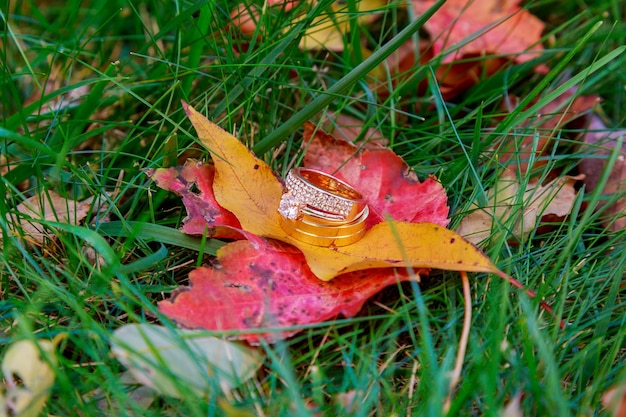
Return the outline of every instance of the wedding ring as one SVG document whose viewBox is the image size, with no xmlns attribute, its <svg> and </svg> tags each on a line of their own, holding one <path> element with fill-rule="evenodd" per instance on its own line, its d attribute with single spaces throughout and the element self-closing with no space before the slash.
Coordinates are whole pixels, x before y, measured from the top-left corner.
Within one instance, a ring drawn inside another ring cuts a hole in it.
<svg viewBox="0 0 626 417">
<path fill-rule="evenodd" d="M 297 168 L 289 171 L 285 182 L 286 190 L 282 196 L 278 210 L 280 214 L 281 227 L 290 236 L 302 242 L 321 247 L 338 246 L 345 246 L 355 243 L 364 236 L 366 230 L 365 225 L 369 212 L 369 207 L 365 204 L 362 194 L 343 181 L 317 170 L 301 168 Z"/>
<path fill-rule="evenodd" d="M 320 237 L 342 237 L 356 234 L 365 229 L 365 221 L 369 213 L 369 209 L 366 207 L 361 216 L 351 222 L 338 224 L 319 223 L 315 218 L 304 217 L 299 220 L 292 220 L 281 217 L 284 226 L 306 233 L 313 234 Z"/>
<path fill-rule="evenodd" d="M 313 169 L 296 168 L 289 171 L 285 181 L 287 191 L 282 196 L 279 208 L 281 215 L 287 219 L 298 220 L 307 215 L 320 218 L 326 221 L 349 222 L 361 216 L 366 206 L 362 194 L 346 183 L 332 176 Z"/>
<path fill-rule="evenodd" d="M 322 247 L 337 246 L 337 247 L 350 245 L 358 241 L 362 238 L 366 231 L 364 222 L 359 223 L 360 226 L 355 233 L 337 236 L 322 236 L 315 233 L 303 231 L 296 227 L 287 219 L 281 217 L 281 225 L 286 233 L 290 236 L 299 241 L 313 245 Z"/>
</svg>

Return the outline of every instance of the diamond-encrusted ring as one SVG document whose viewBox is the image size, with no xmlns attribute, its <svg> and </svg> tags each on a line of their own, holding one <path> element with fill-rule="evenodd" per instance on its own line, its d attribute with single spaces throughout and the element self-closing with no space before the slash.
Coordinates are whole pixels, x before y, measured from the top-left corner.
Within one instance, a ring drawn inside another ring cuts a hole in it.
<svg viewBox="0 0 626 417">
<path fill-rule="evenodd" d="M 362 194 L 346 183 L 332 176 L 313 169 L 296 168 L 290 170 L 285 180 L 286 190 L 281 199 L 278 210 L 283 217 L 290 220 L 298 220 L 305 216 L 311 216 L 316 217 L 326 222 L 350 222 L 361 216 L 366 206 Z"/>
</svg>

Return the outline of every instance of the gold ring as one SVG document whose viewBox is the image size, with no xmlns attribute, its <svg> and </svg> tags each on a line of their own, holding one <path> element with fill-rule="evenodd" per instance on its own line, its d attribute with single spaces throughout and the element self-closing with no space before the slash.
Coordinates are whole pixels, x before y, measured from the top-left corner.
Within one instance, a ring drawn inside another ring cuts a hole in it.
<svg viewBox="0 0 626 417">
<path fill-rule="evenodd" d="M 332 176 L 313 169 L 296 168 L 289 171 L 285 181 L 287 191 L 282 195 L 279 210 L 282 216 L 291 220 L 299 220 L 302 216 L 307 215 L 320 218 L 326 221 L 349 222 L 361 216 L 366 206 L 362 194 L 346 183 Z"/>
<path fill-rule="evenodd" d="M 361 239 L 365 233 L 364 221 L 360 223 L 363 227 L 359 228 L 355 233 L 346 235 L 336 236 L 320 236 L 314 233 L 303 231 L 293 226 L 293 223 L 290 223 L 288 219 L 281 217 L 281 225 L 288 235 L 302 242 L 321 247 L 338 246 L 346 246 L 354 243 Z"/>
<path fill-rule="evenodd" d="M 295 229 L 301 232 L 312 234 L 321 237 L 342 237 L 356 234 L 365 228 L 365 221 L 369 213 L 369 209 L 366 207 L 361 216 L 351 222 L 336 224 L 329 224 L 317 222 L 315 218 L 304 217 L 299 220 L 293 220 L 281 217 L 284 226 L 286 226 L 291 229 Z"/>
</svg>

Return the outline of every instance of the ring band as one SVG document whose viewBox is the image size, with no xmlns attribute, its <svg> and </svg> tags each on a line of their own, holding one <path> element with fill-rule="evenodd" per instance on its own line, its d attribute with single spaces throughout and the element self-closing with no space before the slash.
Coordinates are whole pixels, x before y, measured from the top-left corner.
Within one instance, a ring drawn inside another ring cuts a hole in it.
<svg viewBox="0 0 626 417">
<path fill-rule="evenodd" d="M 332 225 L 317 222 L 313 219 L 305 217 L 299 220 L 292 220 L 281 217 L 284 224 L 292 229 L 296 229 L 302 232 L 313 234 L 320 237 L 341 237 L 356 234 L 365 228 L 365 221 L 369 213 L 369 209 L 366 207 L 361 216 L 356 219 L 352 222 Z"/>
<path fill-rule="evenodd" d="M 285 180 L 287 192 L 282 195 L 279 211 L 286 219 L 297 220 L 305 214 L 309 214 L 330 221 L 351 221 L 362 215 L 365 205 L 362 194 L 343 181 L 317 170 L 300 168 L 290 170 Z"/>
<path fill-rule="evenodd" d="M 294 226 L 281 216 L 281 225 L 288 235 L 302 242 L 321 247 L 328 247 L 333 245 L 338 247 L 352 244 L 360 240 L 365 233 L 364 222 L 362 227 L 356 233 L 340 236 L 320 236 L 316 234 L 303 231 L 293 227 Z"/>
</svg>

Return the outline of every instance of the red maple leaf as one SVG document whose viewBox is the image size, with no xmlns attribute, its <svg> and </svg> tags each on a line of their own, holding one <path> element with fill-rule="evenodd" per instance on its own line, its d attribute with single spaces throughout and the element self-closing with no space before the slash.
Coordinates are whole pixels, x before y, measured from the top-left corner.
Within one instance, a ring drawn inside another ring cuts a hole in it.
<svg viewBox="0 0 626 417">
<path fill-rule="evenodd" d="M 187 211 L 187 216 L 183 221 L 182 232 L 193 235 L 201 235 L 208 231 L 209 237 L 220 238 L 240 238 L 240 233 L 236 230 L 241 228 L 240 223 L 234 215 L 220 206 L 215 199 L 212 186 L 215 173 L 214 165 L 199 162 L 189 159 L 184 166 L 164 169 L 151 169 L 146 171 L 147 175 L 152 178 L 160 188 L 173 192 L 181 197 Z"/>
<path fill-rule="evenodd" d="M 543 48 L 540 43 L 541 35 L 545 25 L 542 21 L 533 15 L 529 11 L 518 6 L 519 0 L 448 0 L 442 6 L 423 26 L 433 39 L 433 51 L 436 56 L 446 48 L 456 45 L 461 45 L 455 53 L 444 57 L 443 62 L 457 61 L 461 57 L 465 55 L 500 55 L 511 56 L 515 62 L 523 62 L 536 58 Z M 417 15 L 422 14 L 434 4 L 436 0 L 413 0 L 413 6 Z"/>
<path fill-rule="evenodd" d="M 304 166 L 320 170 L 332 174 L 350 184 L 357 184 L 370 208 L 369 226 L 384 221 L 387 215 L 397 221 L 416 222 L 431 222 L 445 227 L 448 223 L 447 197 L 441 184 L 431 177 L 427 178 L 424 182 L 420 182 L 403 159 L 390 150 L 379 146 L 366 146 L 360 149 L 352 143 L 337 139 L 316 128 L 312 123 L 305 124 L 304 140 L 307 151 L 304 158 Z"/>
<path fill-rule="evenodd" d="M 385 268 L 372 269 L 344 274 L 328 282 L 320 281 L 311 273 L 301 252 L 292 246 L 279 242 L 248 235 L 249 239 L 231 243 L 218 251 L 218 264 L 211 268 L 206 267 L 198 268 L 190 273 L 191 286 L 176 290 L 171 299 L 159 302 L 160 311 L 181 325 L 190 328 L 201 328 L 217 331 L 242 331 L 238 334 L 232 334 L 233 338 L 245 340 L 251 343 L 258 343 L 261 338 L 269 342 L 283 339 L 301 331 L 303 326 L 322 322 L 340 315 L 351 317 L 358 313 L 365 301 L 388 285 L 411 279 L 405 270 Z M 278 331 L 262 331 L 250 333 L 250 329 L 277 329 Z"/>
</svg>

